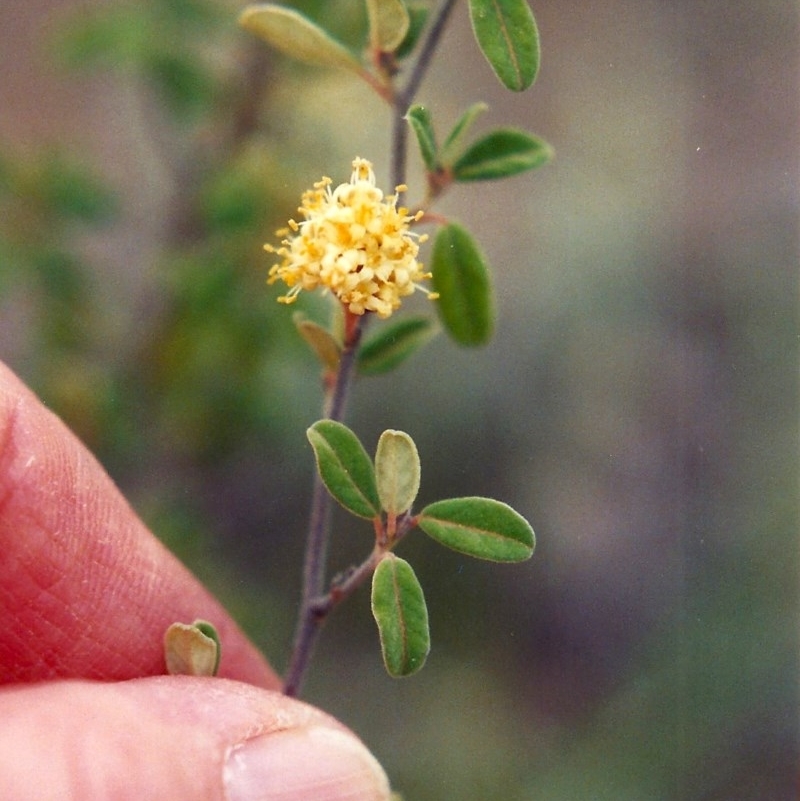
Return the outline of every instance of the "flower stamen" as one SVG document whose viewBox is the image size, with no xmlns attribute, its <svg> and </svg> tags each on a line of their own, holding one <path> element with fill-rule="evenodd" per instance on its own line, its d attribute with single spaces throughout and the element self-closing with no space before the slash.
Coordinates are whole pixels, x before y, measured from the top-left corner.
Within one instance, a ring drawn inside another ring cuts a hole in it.
<svg viewBox="0 0 800 801">
<path fill-rule="evenodd" d="M 290 290 L 278 302 L 292 304 L 302 290 L 322 289 L 331 291 L 351 314 L 375 313 L 382 318 L 389 317 L 401 304 L 401 299 L 419 289 L 433 300 L 439 295 L 424 288 L 419 282 L 432 278 L 417 259 L 419 247 L 428 238 L 410 230 L 410 226 L 422 218 L 422 210 L 411 215 L 406 207 L 397 207 L 399 194 L 408 190 L 404 184 L 396 187 L 394 195 L 385 196 L 377 186 L 372 164 L 367 159 L 357 158 L 352 162 L 350 181 L 331 189 L 332 180 L 326 176 L 304 193 L 298 211 L 302 219 L 298 222 L 292 219 L 276 234 L 282 238 L 280 246 L 265 245 L 265 250 L 283 258 L 269 270 L 268 284 L 282 280 Z"/>
</svg>

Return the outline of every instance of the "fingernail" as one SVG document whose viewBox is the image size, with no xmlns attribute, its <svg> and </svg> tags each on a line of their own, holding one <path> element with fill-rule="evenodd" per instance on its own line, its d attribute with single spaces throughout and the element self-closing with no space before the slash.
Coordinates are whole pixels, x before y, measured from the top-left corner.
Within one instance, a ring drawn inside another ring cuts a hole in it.
<svg viewBox="0 0 800 801">
<path fill-rule="evenodd" d="M 309 728 L 285 730 L 257 736 L 237 746 L 230 752 L 225 765 L 223 779 L 229 801 L 329 801 L 388 801 L 390 794 L 388 780 L 380 765 L 361 743 L 352 736 L 335 729 L 317 726 Z"/>
</svg>

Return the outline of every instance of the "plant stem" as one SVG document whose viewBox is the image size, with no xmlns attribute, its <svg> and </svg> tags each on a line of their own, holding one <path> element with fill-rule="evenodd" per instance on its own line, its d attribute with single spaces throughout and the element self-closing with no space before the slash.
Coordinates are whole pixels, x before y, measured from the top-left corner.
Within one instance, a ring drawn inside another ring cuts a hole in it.
<svg viewBox="0 0 800 801">
<path fill-rule="evenodd" d="M 338 590 L 324 594 L 331 511 L 331 499 L 318 474 L 315 475 L 303 573 L 302 600 L 291 655 L 284 682 L 283 693 L 290 696 L 298 695 L 323 623 L 332 608 L 365 580 L 374 569 L 381 552 L 377 548 Z M 406 170 L 407 126 L 404 117 L 426 73 L 456 0 L 444 0 L 437 12 L 403 89 L 393 96 L 391 170 L 395 188 L 405 183 Z M 327 418 L 341 422 L 344 418 L 347 399 L 354 375 L 357 352 L 367 315 L 363 315 L 359 319 L 343 350 L 333 389 L 327 403 Z"/>
<path fill-rule="evenodd" d="M 308 534 L 304 561 L 302 598 L 289 665 L 285 676 L 283 691 L 285 695 L 296 696 L 299 692 L 325 615 L 318 612 L 314 602 L 324 592 L 331 511 L 331 498 L 317 472 L 314 479 Z M 335 382 L 329 401 L 328 418 L 334 420 L 343 420 L 356 362 L 357 351 L 365 318 L 361 316 L 350 342 L 343 349 Z"/>
<path fill-rule="evenodd" d="M 395 518 L 396 526 L 393 536 L 388 533 L 382 522 L 376 521 L 376 542 L 372 552 L 361 564 L 347 572 L 339 579 L 334 581 L 329 591 L 311 601 L 312 609 L 317 617 L 325 617 L 339 604 L 347 598 L 367 580 L 375 570 L 383 555 L 390 551 L 406 534 L 418 524 L 419 517 L 405 513 Z"/>
<path fill-rule="evenodd" d="M 301 607 L 297 622 L 291 656 L 284 680 L 283 693 L 289 696 L 297 696 L 312 654 L 323 618 L 314 613 L 311 601 L 321 592 L 324 581 L 331 507 L 319 474 L 315 475 L 308 537 L 306 545 L 303 575 L 303 591 Z"/>
<path fill-rule="evenodd" d="M 408 127 L 405 120 L 405 116 L 427 72 L 448 20 L 457 0 L 444 0 L 439 7 L 406 83 L 402 90 L 396 94 L 393 103 L 392 130 L 391 172 L 394 187 L 405 183 L 406 168 Z"/>
<path fill-rule="evenodd" d="M 340 583 L 336 583 L 327 594 L 313 600 L 313 607 L 315 614 L 319 617 L 327 616 L 336 606 L 347 598 L 366 581 L 374 571 L 385 550 L 376 546 L 367 558 L 357 567 L 352 570 Z"/>
</svg>

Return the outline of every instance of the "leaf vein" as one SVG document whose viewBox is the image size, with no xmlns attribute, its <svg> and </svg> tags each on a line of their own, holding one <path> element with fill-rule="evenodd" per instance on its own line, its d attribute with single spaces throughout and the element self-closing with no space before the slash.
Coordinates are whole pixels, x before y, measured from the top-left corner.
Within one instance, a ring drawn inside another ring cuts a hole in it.
<svg viewBox="0 0 800 801">
<path fill-rule="evenodd" d="M 513 42 L 509 32 L 506 20 L 502 12 L 501 3 L 497 0 L 491 0 L 496 11 L 500 22 L 499 29 L 505 41 L 510 61 L 517 76 L 517 82 L 519 87 L 523 86 L 522 72 L 517 55 L 513 47 Z"/>
</svg>

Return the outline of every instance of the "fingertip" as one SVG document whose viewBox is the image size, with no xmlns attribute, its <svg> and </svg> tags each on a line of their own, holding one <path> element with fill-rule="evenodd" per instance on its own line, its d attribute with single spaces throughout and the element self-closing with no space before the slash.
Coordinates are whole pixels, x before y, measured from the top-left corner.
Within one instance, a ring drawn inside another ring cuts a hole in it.
<svg viewBox="0 0 800 801">
<path fill-rule="evenodd" d="M 37 681 L 62 677 L 120 680 L 164 673 L 163 636 L 168 626 L 176 622 L 190 623 L 197 618 L 208 619 L 218 630 L 222 644 L 221 675 L 272 688 L 280 687 L 280 680 L 222 607 L 172 554 L 148 531 L 95 458 L 7 367 L 0 362 L 0 610 L 0 684 L 16 681 Z"/>
</svg>

